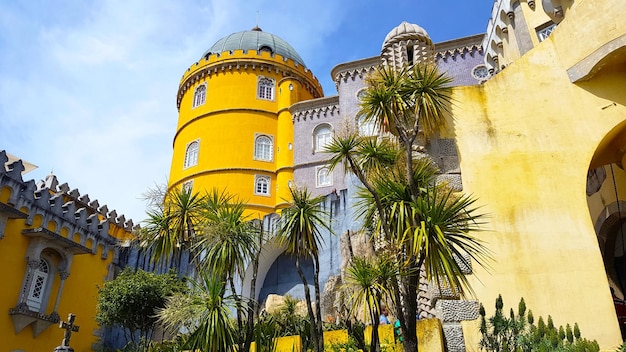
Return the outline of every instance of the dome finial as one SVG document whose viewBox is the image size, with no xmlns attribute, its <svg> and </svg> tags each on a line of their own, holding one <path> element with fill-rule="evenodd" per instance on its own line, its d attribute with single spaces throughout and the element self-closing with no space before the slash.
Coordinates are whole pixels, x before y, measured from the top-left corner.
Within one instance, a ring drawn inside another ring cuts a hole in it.
<svg viewBox="0 0 626 352">
<path fill-rule="evenodd" d="M 258 26 L 259 12 L 258 10 L 257 12 L 256 25 L 250 30 L 255 31 L 262 31 L 262 29 Z"/>
</svg>

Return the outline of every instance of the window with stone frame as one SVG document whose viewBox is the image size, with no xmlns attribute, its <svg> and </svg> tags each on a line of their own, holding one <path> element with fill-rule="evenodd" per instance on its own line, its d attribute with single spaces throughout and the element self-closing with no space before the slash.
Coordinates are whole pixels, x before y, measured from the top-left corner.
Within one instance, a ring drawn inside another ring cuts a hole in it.
<svg viewBox="0 0 626 352">
<path fill-rule="evenodd" d="M 315 152 L 319 152 L 323 151 L 326 146 L 331 143 L 332 137 L 332 129 L 330 125 L 326 124 L 322 124 L 317 126 L 314 130 L 313 135 L 314 139 L 313 144 L 314 142 L 314 148 L 313 148 Z"/>
<path fill-rule="evenodd" d="M 193 188 L 193 180 L 187 180 L 189 181 L 185 181 L 182 185 L 182 189 L 186 192 L 191 192 Z"/>
<path fill-rule="evenodd" d="M 265 135 L 257 135 L 255 139 L 254 159 L 264 161 L 273 161 L 273 138 L 269 136 Z"/>
<path fill-rule="evenodd" d="M 206 100 L 207 86 L 206 82 L 196 87 L 194 91 L 194 94 L 192 107 L 195 108 L 199 106 L 204 104 Z"/>
<path fill-rule="evenodd" d="M 541 42 L 548 38 L 557 26 L 556 24 L 551 21 L 537 28 L 536 30 L 539 41 Z"/>
<path fill-rule="evenodd" d="M 28 294 L 26 303 L 31 311 L 40 312 L 47 292 L 50 285 L 49 282 L 49 276 L 51 269 L 47 261 L 42 258 L 39 261 L 38 267 L 33 270 L 33 278 L 29 288 L 27 288 Z"/>
<path fill-rule="evenodd" d="M 184 169 L 197 165 L 198 161 L 199 149 L 199 140 L 194 140 L 187 145 L 185 154 L 184 165 Z"/>
<path fill-rule="evenodd" d="M 254 194 L 257 195 L 262 195 L 266 196 L 270 195 L 270 188 L 271 180 L 269 176 L 256 175 L 255 178 L 255 189 Z"/>
<path fill-rule="evenodd" d="M 356 118 L 356 122 L 358 131 L 360 136 L 367 137 L 377 136 L 379 133 L 379 129 L 374 119 L 365 119 L 365 115 L 359 114 Z"/>
<path fill-rule="evenodd" d="M 333 180 L 332 173 L 328 167 L 324 166 L 320 167 L 316 167 L 316 186 L 319 187 L 323 187 L 332 186 L 333 182 Z"/>
<path fill-rule="evenodd" d="M 265 77 L 259 76 L 258 80 L 257 97 L 258 99 L 274 101 L 274 92 L 275 80 Z"/>
</svg>

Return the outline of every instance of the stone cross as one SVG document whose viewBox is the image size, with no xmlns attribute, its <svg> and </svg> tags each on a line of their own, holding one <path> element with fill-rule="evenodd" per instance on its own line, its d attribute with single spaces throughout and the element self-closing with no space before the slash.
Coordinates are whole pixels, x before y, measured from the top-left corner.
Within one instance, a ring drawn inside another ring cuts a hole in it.
<svg viewBox="0 0 626 352">
<path fill-rule="evenodd" d="M 65 330 L 64 338 L 62 342 L 62 347 L 69 347 L 70 341 L 71 336 L 72 332 L 78 332 L 79 330 L 79 326 L 75 325 L 74 326 L 75 315 L 71 313 L 70 313 L 68 317 L 68 322 L 61 321 L 59 325 L 59 328 L 61 328 Z"/>
</svg>

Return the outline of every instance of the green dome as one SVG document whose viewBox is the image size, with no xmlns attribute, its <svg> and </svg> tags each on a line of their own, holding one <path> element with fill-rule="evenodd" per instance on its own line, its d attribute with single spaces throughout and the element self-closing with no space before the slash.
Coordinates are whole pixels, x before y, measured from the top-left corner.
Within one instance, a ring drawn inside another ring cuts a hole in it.
<svg viewBox="0 0 626 352">
<path fill-rule="evenodd" d="M 286 58 L 289 58 L 300 65 L 306 66 L 303 60 L 291 45 L 281 38 L 275 35 L 262 31 L 260 28 L 256 27 L 251 30 L 238 32 L 229 35 L 220 39 L 203 54 L 203 58 L 211 54 L 219 54 L 226 51 L 242 50 L 263 50 L 271 52 L 273 54 L 278 54 Z"/>
</svg>

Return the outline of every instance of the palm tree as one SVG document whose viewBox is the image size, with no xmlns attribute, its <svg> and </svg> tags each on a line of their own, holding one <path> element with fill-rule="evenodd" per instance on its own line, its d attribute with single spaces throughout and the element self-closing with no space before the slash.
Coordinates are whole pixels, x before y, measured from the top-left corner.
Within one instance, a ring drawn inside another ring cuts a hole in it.
<svg viewBox="0 0 626 352">
<path fill-rule="evenodd" d="M 482 216 L 472 204 L 476 201 L 470 197 L 458 196 L 443 186 L 436 184 L 436 166 L 426 159 L 416 159 L 413 153 L 415 143 L 419 136 L 429 137 L 445 126 L 445 121 L 451 102 L 450 78 L 439 72 L 436 66 L 419 63 L 399 70 L 384 66 L 367 79 L 368 87 L 363 96 L 360 113 L 366 120 L 375 121 L 381 131 L 392 135 L 389 142 L 391 151 L 395 142 L 396 158 L 390 158 L 392 152 L 366 144 L 364 139 L 354 135 L 336 138 L 326 150 L 332 154 L 331 167 L 342 164 L 356 175 L 363 185 L 363 189 L 359 192 L 361 211 L 365 224 L 376 228 L 376 233 L 382 234 L 383 244 L 396 254 L 395 260 L 400 269 L 400 275 L 391 281 L 393 295 L 398 303 L 396 311 L 402 330 L 406 332 L 403 342 L 406 351 L 415 351 L 417 347 L 415 323 L 420 268 L 424 265 L 428 277 L 437 283 L 449 285 L 455 292 L 463 292 L 463 288 L 469 288 L 457 261 L 467 254 L 481 265 L 488 255 L 481 242 L 469 234 L 479 228 Z"/>
<path fill-rule="evenodd" d="M 387 217 L 381 217 L 373 196 L 364 189 L 358 192 L 360 213 L 365 219 L 365 224 L 373 224 L 375 228 L 381 229 L 383 221 L 391 231 L 392 237 L 383 237 L 383 247 L 396 252 L 396 262 L 400 265 L 399 285 L 404 309 L 396 310 L 403 330 L 408 332 L 403 341 L 410 351 L 415 327 L 415 318 L 417 311 L 417 292 L 415 288 L 419 285 L 420 270 L 423 266 L 428 279 L 440 287 L 444 286 L 456 295 L 463 295 L 466 289 L 471 291 L 461 267 L 469 264 L 462 259 L 469 255 L 478 265 L 486 265 L 490 255 L 481 241 L 471 234 L 479 231 L 484 222 L 484 215 L 479 212 L 472 197 L 457 194 L 444 185 L 436 185 L 435 180 L 434 166 L 428 159 L 417 159 L 414 164 L 413 179 L 418 186 L 419 194 L 414 202 L 408 183 L 403 178 L 404 171 L 401 166 L 388 169 L 384 172 L 371 175 L 370 180 L 372 187 L 380 198 Z M 394 280 L 391 286 L 395 288 Z"/>
<path fill-rule="evenodd" d="M 353 310 L 360 306 L 364 305 L 369 313 L 372 324 L 372 330 L 370 351 L 380 352 L 380 344 L 378 332 L 379 320 L 379 316 L 381 313 L 381 303 L 390 300 L 392 297 L 390 286 L 393 279 L 399 274 L 396 266 L 394 260 L 385 255 L 381 255 L 373 260 L 355 256 L 346 271 L 346 285 L 352 292 L 350 300 Z"/>
<path fill-rule="evenodd" d="M 158 264 L 171 265 L 174 258 L 181 260 L 183 252 L 190 249 L 196 233 L 198 225 L 203 221 L 203 206 L 204 198 L 196 193 L 192 193 L 190 189 L 173 188 L 164 193 L 164 198 L 159 202 L 151 202 L 152 206 L 147 211 L 148 219 L 144 221 L 144 225 L 137 237 L 141 246 L 150 249 L 151 259 Z M 178 263 L 180 269 L 181 263 Z"/>
<path fill-rule="evenodd" d="M 324 229 L 332 233 L 327 221 L 326 212 L 320 207 L 324 200 L 323 196 L 313 198 L 308 190 L 299 188 L 290 188 L 292 200 L 289 207 L 282 210 L 277 232 L 277 238 L 280 244 L 286 246 L 286 253 L 295 255 L 295 265 L 303 284 L 308 314 L 311 321 L 311 335 L 316 352 L 321 352 L 323 348 L 323 338 L 320 302 L 319 271 L 319 253 L 322 242 L 321 230 Z M 311 258 L 314 264 L 315 309 L 315 313 L 313 312 L 311 296 L 307 281 L 300 264 L 300 258 Z"/>
<path fill-rule="evenodd" d="M 445 125 L 445 119 L 448 114 L 451 101 L 451 78 L 438 70 L 437 66 L 426 64 L 416 64 L 398 70 L 388 66 L 382 66 L 371 76 L 367 78 L 368 88 L 363 95 L 360 114 L 364 116 L 366 121 L 371 120 L 375 121 L 381 131 L 389 132 L 396 137 L 404 149 L 407 166 L 407 178 L 411 191 L 416 192 L 417 185 L 413 183 L 411 178 L 413 155 L 413 146 L 418 136 L 421 132 L 426 137 L 430 137 Z"/>
<path fill-rule="evenodd" d="M 241 344 L 240 349 L 244 348 L 244 332 L 243 325 L 244 309 L 240 298 L 243 294 L 238 295 L 236 291 L 235 278 L 243 278 L 246 263 L 252 260 L 258 250 L 257 246 L 255 229 L 244 215 L 245 204 L 237 198 L 224 191 L 214 189 L 204 197 L 202 230 L 194 245 L 196 255 L 200 270 L 219 274 L 221 280 L 228 282 L 231 292 L 234 296 L 237 313 L 237 324 L 239 335 L 237 341 Z"/>
<path fill-rule="evenodd" d="M 140 237 L 142 245 L 150 249 L 153 260 L 164 265 L 170 265 L 171 258 L 178 257 L 187 249 L 195 264 L 195 269 L 201 276 L 210 273 L 215 273 L 220 281 L 230 286 L 230 295 L 237 313 L 237 341 L 242 349 L 251 342 L 243 339 L 244 332 L 243 325 L 244 312 L 241 295 L 237 295 L 235 282 L 236 278 L 243 278 L 244 265 L 255 257 L 259 249 L 257 242 L 257 231 L 244 215 L 245 205 L 239 199 L 225 191 L 214 189 L 202 196 L 187 189 L 171 189 L 160 202 L 153 202 Z M 250 328 L 247 335 L 251 335 L 254 325 L 255 309 L 248 309 Z M 249 300 L 248 305 L 254 304 Z"/>
<path fill-rule="evenodd" d="M 166 307 L 157 312 L 158 319 L 168 331 L 176 334 L 183 330 L 191 331 L 188 335 L 183 337 L 183 348 L 208 352 L 219 352 L 234 351 L 236 328 L 232 322 L 230 315 L 230 307 L 234 304 L 233 296 L 226 294 L 226 284 L 217 277 L 206 272 L 200 272 L 199 277 L 200 281 L 190 280 L 191 288 L 188 292 L 175 294 L 167 299 Z"/>
</svg>

